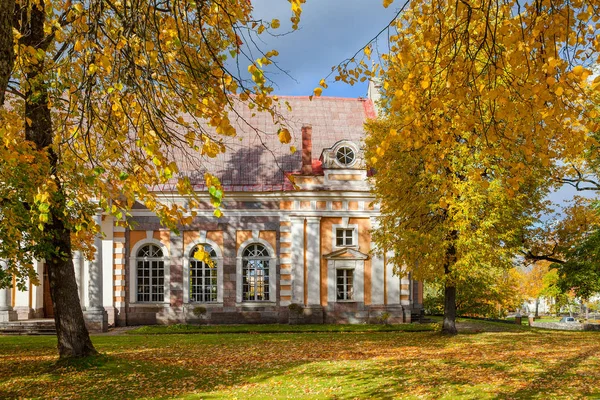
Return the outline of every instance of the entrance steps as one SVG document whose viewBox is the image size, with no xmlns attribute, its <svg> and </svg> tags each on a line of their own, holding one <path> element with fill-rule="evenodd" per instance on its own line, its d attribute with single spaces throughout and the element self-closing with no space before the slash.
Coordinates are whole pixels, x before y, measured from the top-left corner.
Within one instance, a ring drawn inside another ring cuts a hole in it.
<svg viewBox="0 0 600 400">
<path fill-rule="evenodd" d="M 54 319 L 32 319 L 30 320 L 20 320 L 0 323 L 0 335 L 56 335 L 55 323 Z"/>
</svg>

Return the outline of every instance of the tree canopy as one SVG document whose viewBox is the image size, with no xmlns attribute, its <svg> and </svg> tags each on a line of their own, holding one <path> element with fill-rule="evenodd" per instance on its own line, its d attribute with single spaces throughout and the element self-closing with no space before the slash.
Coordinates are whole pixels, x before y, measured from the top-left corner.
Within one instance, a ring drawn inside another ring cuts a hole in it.
<svg viewBox="0 0 600 400">
<path fill-rule="evenodd" d="M 375 190 L 383 213 L 381 227 L 375 237 L 382 248 L 394 250 L 396 265 L 404 265 L 424 279 L 446 275 L 448 282 L 471 275 L 477 268 L 508 267 L 523 245 L 526 233 L 544 209 L 543 200 L 565 163 L 580 161 L 586 151 L 596 141 L 590 133 L 597 127 L 593 93 L 600 80 L 592 77 L 592 67 L 597 63 L 599 43 L 596 39 L 600 14 L 594 1 L 531 2 L 484 0 L 451 3 L 440 1 L 418 0 L 402 3 L 389 32 L 389 51 L 381 56 L 381 63 L 371 67 L 364 59 L 353 58 L 337 67 L 338 79 L 354 82 L 360 74 L 364 77 L 380 76 L 383 92 L 381 121 L 370 125 L 366 146 L 371 166 L 375 169 Z M 365 57 L 370 58 L 376 45 L 370 44 L 364 48 Z"/>
<path fill-rule="evenodd" d="M 190 180 L 182 170 L 182 163 L 190 158 L 199 162 L 226 150 L 220 138 L 236 135 L 231 120 L 232 102 L 240 101 L 258 112 L 270 112 L 275 125 L 280 124 L 279 139 L 285 143 L 290 142 L 290 134 L 276 114 L 271 85 L 261 68 L 274 62 L 277 50 L 263 51 L 253 45 L 256 35 L 269 34 L 280 26 L 280 20 L 263 21 L 253 19 L 250 1 L 114 1 L 100 0 L 84 1 L 19 0 L 1 2 L 0 32 L 10 33 L 0 39 L 2 61 L 0 71 L 4 105 L 0 110 L 0 242 L 0 258 L 8 261 L 8 269 L 0 272 L 0 282 L 7 286 L 11 274 L 23 285 L 25 276 L 36 279 L 30 263 L 32 258 L 47 260 L 61 356 L 85 355 L 94 351 L 85 329 L 78 301 L 71 258 L 72 248 L 81 248 L 93 259 L 92 240 L 99 228 L 92 218 L 99 210 L 124 223 L 129 210 L 136 200 L 156 213 L 164 224 L 173 229 L 195 217 L 186 211 L 199 201 Z M 204 178 L 217 216 L 223 194 L 218 179 L 207 173 Z M 187 206 L 159 200 L 157 188 L 189 196 Z M 290 0 L 293 29 L 297 28 L 303 0 Z"/>
</svg>

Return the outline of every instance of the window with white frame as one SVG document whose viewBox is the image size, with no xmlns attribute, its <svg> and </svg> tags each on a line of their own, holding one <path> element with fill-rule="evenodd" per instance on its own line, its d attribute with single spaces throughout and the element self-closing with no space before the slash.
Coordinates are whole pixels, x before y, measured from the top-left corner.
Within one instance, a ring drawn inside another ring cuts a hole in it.
<svg viewBox="0 0 600 400">
<path fill-rule="evenodd" d="M 355 246 L 354 239 L 354 229 L 350 228 L 336 228 L 336 246 L 339 247 L 351 246 Z"/>
<path fill-rule="evenodd" d="M 340 165 L 345 166 L 350 166 L 354 163 L 356 156 L 354 149 L 349 146 L 342 146 L 337 149 L 335 156 Z"/>
<path fill-rule="evenodd" d="M 218 288 L 217 268 L 216 263 L 213 267 L 202 261 L 195 259 L 194 255 L 198 250 L 199 246 L 195 246 L 189 253 L 190 265 L 190 301 L 195 302 L 217 302 Z M 204 245 L 204 251 L 209 254 L 213 261 L 216 259 L 217 255 L 214 249 L 210 245 L 206 244 Z"/>
<path fill-rule="evenodd" d="M 258 243 L 254 243 L 247 246 L 242 255 L 242 301 L 268 301 L 270 293 L 269 286 L 269 264 L 271 257 L 266 247 Z"/>
<path fill-rule="evenodd" d="M 137 294 L 136 298 L 138 302 L 163 302 L 165 290 L 165 262 L 163 252 L 159 246 L 152 244 L 147 244 L 139 249 L 136 256 L 137 266 Z"/>
<path fill-rule="evenodd" d="M 336 271 L 336 297 L 338 301 L 349 301 L 354 300 L 354 269 L 343 268 L 345 269 L 338 268 Z"/>
</svg>

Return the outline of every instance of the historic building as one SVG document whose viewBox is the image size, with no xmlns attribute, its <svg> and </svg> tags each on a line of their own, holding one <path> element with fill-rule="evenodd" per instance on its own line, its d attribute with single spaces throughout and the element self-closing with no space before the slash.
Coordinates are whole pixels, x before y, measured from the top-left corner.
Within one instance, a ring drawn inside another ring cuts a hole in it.
<svg viewBox="0 0 600 400">
<path fill-rule="evenodd" d="M 287 97 L 292 110 L 280 109 L 291 129 L 296 152 L 292 154 L 289 145 L 280 144 L 270 116 L 245 109 L 236 110 L 238 135 L 226 142 L 227 152 L 214 159 L 204 160 L 198 170 L 191 159 L 186 173 L 197 178 L 197 189 L 203 192 L 203 168 L 220 177 L 226 192 L 222 218 L 216 218 L 208 202 L 198 210 L 198 216 L 177 235 L 161 226 L 157 217 L 140 205 L 132 210 L 133 228 L 116 227 L 111 216 L 97 216 L 105 236 L 96 240 L 99 251 L 94 261 L 84 260 L 76 253 L 74 261 L 82 305 L 91 329 L 102 330 L 111 325 L 200 322 L 214 323 L 355 323 L 381 320 L 382 316 L 392 322 L 410 322 L 411 314 L 420 312 L 422 300 L 421 284 L 395 275 L 386 255 L 373 254 L 370 230 L 377 225 L 378 207 L 373 202 L 361 149 L 365 121 L 376 116 L 371 99 Z M 0 320 L 52 317 L 52 309 L 43 262 L 37 262 L 37 269 L 42 285 L 29 287 L 29 291 L 0 290 Z M 196 246 L 204 246 L 216 263 L 213 268 L 193 258 Z M 181 202 L 187 201 L 163 188 L 161 194 L 166 201 Z M 288 178 L 292 175 L 297 188 Z"/>
</svg>

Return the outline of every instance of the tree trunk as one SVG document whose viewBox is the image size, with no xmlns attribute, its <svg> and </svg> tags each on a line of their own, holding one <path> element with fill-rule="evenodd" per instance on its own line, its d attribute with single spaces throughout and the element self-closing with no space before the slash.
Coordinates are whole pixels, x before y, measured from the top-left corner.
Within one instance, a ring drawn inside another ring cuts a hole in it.
<svg viewBox="0 0 600 400">
<path fill-rule="evenodd" d="M 82 357 L 97 353 L 90 339 L 81 307 L 71 254 L 71 247 L 70 230 L 65 227 L 60 217 L 61 207 L 53 207 L 51 211 L 52 222 L 46 228 L 51 235 L 51 243 L 55 248 L 59 249 L 59 253 L 47 260 L 50 291 L 54 309 L 54 315 L 57 333 L 59 358 Z"/>
<path fill-rule="evenodd" d="M 535 317 L 536 319 L 539 318 L 539 305 L 540 301 L 539 297 L 537 298 L 536 299 Z"/>
<path fill-rule="evenodd" d="M 456 255 L 456 248 L 454 242 L 457 238 L 458 232 L 454 231 L 449 234 L 451 243 L 446 252 L 446 259 L 444 267 L 445 280 L 444 311 L 444 316 L 442 328 L 442 334 L 454 335 L 458 333 L 456 327 L 456 287 L 454 283 L 451 283 L 450 277 L 451 267 L 454 264 Z"/>
<path fill-rule="evenodd" d="M 445 299 L 444 316 L 442 329 L 442 333 L 446 334 L 453 335 L 457 334 L 456 323 L 456 288 L 453 284 L 445 283 Z"/>
<path fill-rule="evenodd" d="M 5 93 L 11 74 L 14 62 L 13 39 L 13 20 L 15 0 L 0 0 L 0 107 L 3 106 L 5 98 Z"/>
<path fill-rule="evenodd" d="M 48 93 L 43 74 L 43 62 L 31 66 L 25 76 L 30 86 L 26 93 L 25 116 L 31 123 L 25 123 L 26 139 L 34 142 L 38 150 L 47 152 L 51 165 L 50 174 L 56 185 L 57 191 L 52 197 L 49 222 L 45 227 L 46 243 L 41 247 L 49 253 L 44 255 L 48 269 L 49 282 L 57 333 L 59 354 L 61 358 L 89 356 L 97 353 L 92 344 L 85 323 L 80 303 L 72 260 L 70 230 L 63 222 L 66 199 L 57 171 L 59 161 L 51 146 L 53 139 L 51 115 L 48 105 Z M 43 30 L 45 15 L 43 2 L 40 2 L 40 7 L 31 7 L 29 15 L 23 13 L 20 28 L 23 35 L 21 39 L 24 44 L 38 48 L 42 45 L 45 35 Z"/>
</svg>

